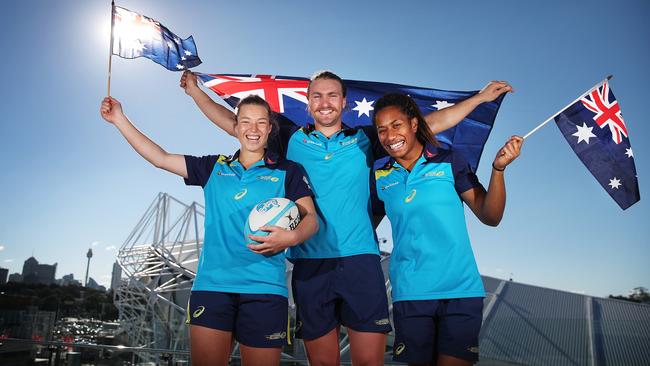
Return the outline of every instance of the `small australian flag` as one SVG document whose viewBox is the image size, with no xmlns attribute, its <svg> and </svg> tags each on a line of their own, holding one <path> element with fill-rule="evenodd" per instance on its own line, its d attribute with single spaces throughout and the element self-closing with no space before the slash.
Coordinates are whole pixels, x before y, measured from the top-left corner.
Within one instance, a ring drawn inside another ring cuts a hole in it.
<svg viewBox="0 0 650 366">
<path fill-rule="evenodd" d="M 587 168 L 601 185 L 623 210 L 640 200 L 639 190 L 633 152 L 630 143 L 628 130 L 623 120 L 619 104 L 606 81 L 601 85 L 594 88 L 576 102 L 561 112 L 554 120 L 569 144 Z"/>
</svg>

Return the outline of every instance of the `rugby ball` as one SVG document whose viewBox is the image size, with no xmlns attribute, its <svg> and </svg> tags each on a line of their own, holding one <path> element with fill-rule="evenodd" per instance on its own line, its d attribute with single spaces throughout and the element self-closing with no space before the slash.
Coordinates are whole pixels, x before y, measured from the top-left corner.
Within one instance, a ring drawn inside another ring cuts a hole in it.
<svg viewBox="0 0 650 366">
<path fill-rule="evenodd" d="M 259 229 L 264 226 L 277 226 L 286 230 L 291 230 L 295 229 L 300 221 L 300 216 L 298 208 L 293 201 L 285 198 L 271 198 L 256 205 L 251 211 L 248 217 L 245 227 L 245 237 L 247 245 L 251 240 L 248 235 L 263 236 L 267 236 L 268 232 Z"/>
</svg>

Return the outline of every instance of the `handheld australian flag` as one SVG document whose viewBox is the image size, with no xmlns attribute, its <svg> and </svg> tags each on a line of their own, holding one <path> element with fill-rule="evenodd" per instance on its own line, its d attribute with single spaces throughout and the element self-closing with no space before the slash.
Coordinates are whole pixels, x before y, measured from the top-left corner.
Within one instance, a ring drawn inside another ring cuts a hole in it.
<svg viewBox="0 0 650 366">
<path fill-rule="evenodd" d="M 304 126 L 308 123 L 314 123 L 307 110 L 307 89 L 310 79 L 297 77 L 260 75 L 204 74 L 196 73 L 204 85 L 216 93 L 234 109 L 239 100 L 251 94 L 258 95 L 266 100 L 281 119 L 285 119 L 294 124 Z M 449 107 L 478 93 L 478 91 L 449 91 L 386 83 L 350 80 L 344 80 L 347 90 L 347 106 L 342 117 L 345 124 L 352 127 L 372 124 L 371 115 L 375 101 L 387 93 L 402 93 L 410 95 L 417 103 L 424 114 Z M 503 95 L 494 101 L 480 105 L 455 127 L 442 132 L 437 135 L 438 140 L 444 144 L 451 145 L 465 156 L 473 170 L 477 168 L 484 145 L 489 135 L 501 103 L 503 99 Z"/>
<path fill-rule="evenodd" d="M 172 71 L 183 71 L 202 63 L 198 56 L 197 49 L 192 36 L 183 40 L 157 21 L 145 16 L 117 6 L 113 6 L 112 21 L 112 54 L 129 59 L 141 57 L 146 57 Z"/>
<path fill-rule="evenodd" d="M 601 85 L 596 87 L 555 117 L 555 121 L 567 141 L 580 159 L 601 185 L 623 210 L 640 200 L 638 184 L 635 165 L 627 128 L 621 115 L 620 107 L 606 80 Z"/>
</svg>

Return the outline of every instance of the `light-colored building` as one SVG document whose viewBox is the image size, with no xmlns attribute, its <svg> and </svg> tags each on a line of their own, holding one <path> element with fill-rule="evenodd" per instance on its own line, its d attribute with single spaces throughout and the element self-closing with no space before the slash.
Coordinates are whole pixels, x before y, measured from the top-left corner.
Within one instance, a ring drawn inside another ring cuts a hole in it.
<svg viewBox="0 0 650 366">
<path fill-rule="evenodd" d="M 116 260 L 113 265 L 111 281 L 111 285 L 110 287 L 112 291 L 115 291 L 120 285 L 121 277 L 122 273 L 122 269 L 118 262 Z"/>
<path fill-rule="evenodd" d="M 56 280 L 56 283 L 61 286 L 81 286 L 81 282 L 78 280 L 74 279 L 74 275 L 71 273 L 67 275 L 65 275 L 60 279 Z"/>
</svg>

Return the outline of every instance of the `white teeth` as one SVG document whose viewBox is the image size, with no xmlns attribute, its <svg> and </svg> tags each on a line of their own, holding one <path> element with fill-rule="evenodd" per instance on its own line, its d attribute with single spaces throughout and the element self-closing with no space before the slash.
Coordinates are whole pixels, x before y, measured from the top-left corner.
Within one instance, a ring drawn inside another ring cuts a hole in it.
<svg viewBox="0 0 650 366">
<path fill-rule="evenodd" d="M 404 141 L 399 141 L 399 142 L 392 144 L 389 145 L 389 147 L 391 150 L 395 150 L 400 148 L 404 145 Z"/>
<path fill-rule="evenodd" d="M 324 115 L 328 115 L 332 113 L 332 110 L 330 109 L 326 110 L 320 110 L 319 113 Z"/>
<path fill-rule="evenodd" d="M 247 139 L 252 140 L 259 140 L 260 138 L 260 136 L 246 136 Z"/>
</svg>

